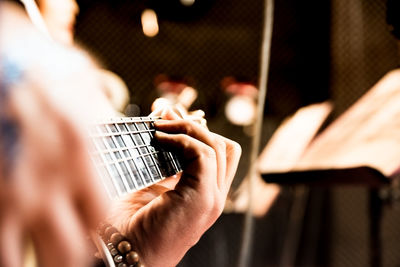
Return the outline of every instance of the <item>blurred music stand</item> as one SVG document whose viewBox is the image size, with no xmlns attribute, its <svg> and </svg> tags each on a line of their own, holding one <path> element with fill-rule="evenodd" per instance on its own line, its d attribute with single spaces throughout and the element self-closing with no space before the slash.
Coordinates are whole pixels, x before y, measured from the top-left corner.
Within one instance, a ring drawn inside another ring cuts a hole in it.
<svg viewBox="0 0 400 267">
<path fill-rule="evenodd" d="M 277 183 L 283 185 L 295 185 L 302 184 L 311 186 L 356 185 L 366 186 L 370 188 L 370 214 L 371 266 L 380 266 L 380 224 L 382 209 L 382 200 L 379 196 L 379 187 L 390 184 L 398 176 L 400 163 L 400 70 L 395 70 L 385 76 L 349 109 L 318 135 L 316 133 L 331 110 L 328 103 L 324 103 L 304 108 L 287 121 L 278 129 L 262 154 L 258 163 L 260 172 L 264 180 L 269 183 Z"/>
</svg>

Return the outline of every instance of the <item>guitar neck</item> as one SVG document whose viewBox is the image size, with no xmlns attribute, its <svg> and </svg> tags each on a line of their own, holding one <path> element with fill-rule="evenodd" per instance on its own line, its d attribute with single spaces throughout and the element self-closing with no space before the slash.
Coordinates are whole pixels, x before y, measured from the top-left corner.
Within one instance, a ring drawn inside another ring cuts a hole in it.
<svg viewBox="0 0 400 267">
<path fill-rule="evenodd" d="M 121 197 L 128 193 L 134 192 L 140 189 L 147 187 L 160 181 L 167 177 L 174 175 L 181 171 L 181 165 L 174 154 L 159 147 L 154 141 L 154 118 L 144 117 L 133 117 L 129 118 L 124 118 L 110 119 L 94 125 L 90 130 L 90 135 L 93 145 L 91 153 L 92 158 L 107 192 L 112 199 Z"/>
</svg>

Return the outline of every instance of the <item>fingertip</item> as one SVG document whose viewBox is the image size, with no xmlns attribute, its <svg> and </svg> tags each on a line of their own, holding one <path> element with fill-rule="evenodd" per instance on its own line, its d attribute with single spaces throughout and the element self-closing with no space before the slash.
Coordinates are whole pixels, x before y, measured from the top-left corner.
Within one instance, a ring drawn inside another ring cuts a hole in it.
<svg viewBox="0 0 400 267">
<path fill-rule="evenodd" d="M 158 98 L 153 102 L 152 107 L 151 106 L 152 111 L 158 110 L 162 110 L 172 105 L 171 101 L 165 98 L 161 97 L 159 98 Z"/>
<path fill-rule="evenodd" d="M 170 107 L 166 107 L 163 111 L 161 115 L 162 119 L 169 120 L 178 120 L 182 119 L 182 116 L 180 116 Z"/>
<path fill-rule="evenodd" d="M 166 120 L 160 119 L 162 120 L 158 120 L 154 122 L 154 125 L 156 129 L 166 130 L 170 126 L 172 121 L 168 120 Z M 156 131 L 157 133 L 157 130 Z"/>
<path fill-rule="evenodd" d="M 155 138 L 160 139 L 167 137 L 167 134 L 163 132 L 159 131 L 155 131 Z"/>
<path fill-rule="evenodd" d="M 162 110 L 163 109 L 153 109 L 152 107 L 152 112 L 147 116 L 150 117 L 157 117 L 161 116 Z"/>
</svg>

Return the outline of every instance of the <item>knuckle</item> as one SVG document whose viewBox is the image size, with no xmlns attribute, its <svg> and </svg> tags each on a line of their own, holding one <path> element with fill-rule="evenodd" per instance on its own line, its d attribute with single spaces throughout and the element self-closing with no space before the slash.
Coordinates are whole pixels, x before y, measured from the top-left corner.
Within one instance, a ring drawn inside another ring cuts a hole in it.
<svg viewBox="0 0 400 267">
<path fill-rule="evenodd" d="M 242 154 L 242 149 L 240 144 L 234 141 L 230 140 L 228 141 L 227 142 L 227 150 L 231 151 L 229 152 L 234 154 L 236 155 L 239 156 Z"/>
<path fill-rule="evenodd" d="M 208 146 L 204 146 L 202 150 L 203 150 L 202 153 L 206 158 L 212 159 L 216 159 L 217 155 L 216 156 L 216 151 L 210 147 Z"/>
<path fill-rule="evenodd" d="M 217 138 L 216 138 L 214 142 L 215 147 L 217 151 L 221 151 L 221 152 L 225 153 L 225 152 L 227 148 L 227 146 L 225 142 Z"/>
<path fill-rule="evenodd" d="M 195 130 L 195 126 L 193 122 L 189 120 L 183 120 L 182 123 L 183 126 L 186 134 L 191 135 Z"/>
<path fill-rule="evenodd" d="M 176 135 L 176 139 L 179 143 L 183 144 L 184 147 L 187 147 L 189 145 L 187 140 L 187 136 L 184 134 L 178 134 Z"/>
</svg>

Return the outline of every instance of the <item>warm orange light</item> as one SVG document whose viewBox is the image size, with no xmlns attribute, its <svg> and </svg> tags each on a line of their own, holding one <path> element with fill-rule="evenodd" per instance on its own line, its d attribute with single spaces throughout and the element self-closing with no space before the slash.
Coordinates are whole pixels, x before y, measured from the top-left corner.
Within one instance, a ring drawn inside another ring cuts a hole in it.
<svg viewBox="0 0 400 267">
<path fill-rule="evenodd" d="M 141 16 L 141 19 L 143 31 L 144 34 L 149 37 L 153 37 L 157 35 L 159 31 L 158 21 L 156 13 L 151 9 L 147 9 L 145 10 L 144 10 Z"/>
<path fill-rule="evenodd" d="M 185 6 L 192 6 L 194 4 L 195 0 L 180 0 L 181 4 Z"/>
<path fill-rule="evenodd" d="M 225 107 L 225 114 L 230 122 L 236 125 L 246 126 L 250 125 L 254 122 L 256 114 L 256 104 L 253 98 L 243 95 L 236 95 L 231 98 L 227 103 Z"/>
</svg>

